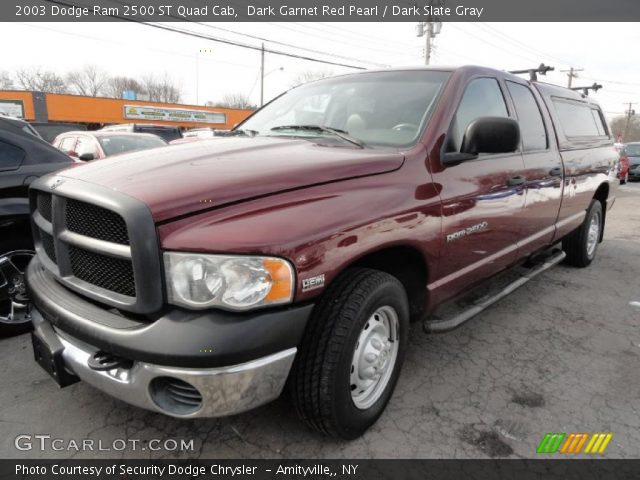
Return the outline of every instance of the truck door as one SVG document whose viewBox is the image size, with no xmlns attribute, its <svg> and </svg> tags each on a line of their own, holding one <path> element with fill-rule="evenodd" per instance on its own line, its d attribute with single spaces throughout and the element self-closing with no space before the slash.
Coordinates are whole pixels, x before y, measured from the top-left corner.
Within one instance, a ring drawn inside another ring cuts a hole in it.
<svg viewBox="0 0 640 480">
<path fill-rule="evenodd" d="M 509 80 L 505 82 L 513 103 L 520 128 L 526 184 L 525 204 L 518 243 L 518 256 L 523 257 L 552 243 L 561 202 L 563 186 L 563 167 L 556 141 L 550 141 L 554 134 L 552 124 L 547 111 L 541 107 L 542 102 L 527 84 Z"/>
<path fill-rule="evenodd" d="M 525 199 L 524 167 L 521 151 L 505 154 L 481 154 L 477 159 L 464 162 L 455 166 L 444 166 L 433 174 L 434 182 L 441 185 L 443 244 L 443 252 L 438 271 L 438 279 L 432 287 L 439 289 L 443 299 L 459 293 L 462 289 L 503 269 L 515 261 L 521 221 L 519 217 L 522 213 Z M 468 83 L 449 128 L 444 148 L 445 152 L 459 152 L 466 127 L 475 119 L 486 116 L 510 116 L 503 91 L 497 79 L 490 77 L 474 78 Z"/>
</svg>

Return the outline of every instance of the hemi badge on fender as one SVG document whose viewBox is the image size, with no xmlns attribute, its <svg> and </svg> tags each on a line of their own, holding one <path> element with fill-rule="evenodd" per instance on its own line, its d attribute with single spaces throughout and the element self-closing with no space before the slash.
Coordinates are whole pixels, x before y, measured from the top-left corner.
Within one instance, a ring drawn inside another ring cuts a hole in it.
<svg viewBox="0 0 640 480">
<path fill-rule="evenodd" d="M 312 290 L 323 287 L 325 283 L 325 275 L 321 274 L 316 276 L 305 279 L 302 280 L 302 292 L 306 292 Z"/>
</svg>

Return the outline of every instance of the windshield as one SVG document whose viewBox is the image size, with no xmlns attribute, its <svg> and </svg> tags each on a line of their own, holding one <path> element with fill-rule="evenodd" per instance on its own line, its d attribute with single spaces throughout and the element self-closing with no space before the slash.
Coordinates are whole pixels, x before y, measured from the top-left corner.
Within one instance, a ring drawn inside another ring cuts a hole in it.
<svg viewBox="0 0 640 480">
<path fill-rule="evenodd" d="M 108 136 L 102 136 L 98 137 L 99 142 L 106 156 L 110 156 L 132 151 L 149 149 L 168 145 L 165 141 L 155 136 L 119 135 L 115 134 Z"/>
<path fill-rule="evenodd" d="M 353 146 L 341 132 L 369 147 L 407 147 L 416 143 L 425 126 L 440 91 L 449 76 L 449 72 L 429 71 L 398 71 L 369 73 L 334 78 L 313 83 L 293 89 L 276 99 L 239 126 L 237 130 L 261 136 L 291 136 L 322 140 L 349 146 Z"/>
<path fill-rule="evenodd" d="M 636 157 L 636 156 L 640 157 L 640 144 L 629 144 L 624 146 L 624 151 L 627 156 L 631 156 Z"/>
</svg>

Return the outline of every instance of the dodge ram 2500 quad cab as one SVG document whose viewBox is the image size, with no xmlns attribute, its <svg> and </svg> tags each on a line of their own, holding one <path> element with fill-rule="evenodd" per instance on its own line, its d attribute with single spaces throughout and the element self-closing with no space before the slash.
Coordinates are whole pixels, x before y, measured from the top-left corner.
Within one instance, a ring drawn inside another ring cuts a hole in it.
<svg viewBox="0 0 640 480">
<path fill-rule="evenodd" d="M 580 268 L 591 264 L 602 237 L 607 211 L 615 199 L 617 155 L 601 109 L 586 96 L 564 88 L 524 80 L 508 73 L 479 67 L 452 69 L 427 68 L 367 72 L 326 79 L 295 88 L 272 101 L 233 130 L 233 136 L 136 153 L 67 170 L 33 183 L 30 193 L 37 256 L 27 269 L 27 282 L 33 305 L 35 359 L 63 386 L 80 379 L 130 404 L 181 418 L 231 415 L 276 399 L 286 386 L 298 413 L 312 428 L 349 439 L 362 434 L 382 413 L 391 396 L 406 354 L 410 319 L 426 321 L 428 330 L 441 331 L 455 326 L 489 303 L 486 299 L 452 319 L 433 317 L 436 308 L 503 272 L 531 264 L 540 253 L 561 242 L 563 249 L 544 256 L 544 261 L 491 298 L 497 299 L 537 271 L 562 259 Z"/>
</svg>

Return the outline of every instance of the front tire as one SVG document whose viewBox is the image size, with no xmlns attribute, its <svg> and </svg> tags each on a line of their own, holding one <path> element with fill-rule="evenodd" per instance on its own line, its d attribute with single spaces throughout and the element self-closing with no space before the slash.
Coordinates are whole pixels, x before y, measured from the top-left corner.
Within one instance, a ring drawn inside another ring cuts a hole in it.
<svg viewBox="0 0 640 480">
<path fill-rule="evenodd" d="M 566 254 L 566 263 L 577 267 L 584 268 L 591 264 L 596 255 L 602 232 L 604 215 L 601 202 L 597 200 L 592 200 L 583 223 L 579 228 L 566 237 L 563 241 L 563 249 Z"/>
<path fill-rule="evenodd" d="M 409 324 L 409 310 L 407 296 L 402 284 L 393 276 L 379 271 L 359 268 L 348 270 L 333 282 L 314 310 L 292 369 L 289 386 L 293 402 L 300 417 L 313 428 L 328 435 L 349 439 L 362 435 L 382 414 L 392 394 L 400 372 L 406 350 Z"/>
</svg>

